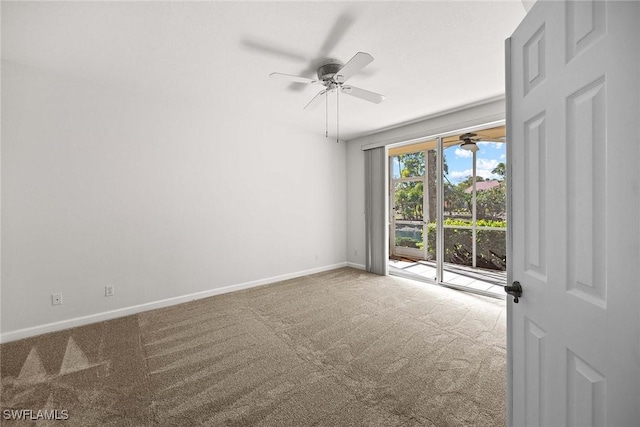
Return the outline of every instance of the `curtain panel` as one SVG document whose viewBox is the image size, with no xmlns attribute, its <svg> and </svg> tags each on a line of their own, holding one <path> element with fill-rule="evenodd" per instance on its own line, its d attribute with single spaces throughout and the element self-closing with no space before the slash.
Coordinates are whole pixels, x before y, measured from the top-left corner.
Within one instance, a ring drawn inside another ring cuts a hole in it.
<svg viewBox="0 0 640 427">
<path fill-rule="evenodd" d="M 369 272 L 381 275 L 388 275 L 388 222 L 386 212 L 386 200 L 387 184 L 386 167 L 387 159 L 385 146 L 364 151 L 365 157 L 365 217 L 366 239 L 366 268 Z"/>
</svg>

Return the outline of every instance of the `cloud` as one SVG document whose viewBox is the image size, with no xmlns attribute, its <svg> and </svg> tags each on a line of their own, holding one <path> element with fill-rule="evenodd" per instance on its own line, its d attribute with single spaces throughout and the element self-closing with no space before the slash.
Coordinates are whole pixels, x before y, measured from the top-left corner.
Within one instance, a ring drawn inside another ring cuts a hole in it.
<svg viewBox="0 0 640 427">
<path fill-rule="evenodd" d="M 479 169 L 486 169 L 490 171 L 494 169 L 499 163 L 500 162 L 496 159 L 491 159 L 477 158 L 476 168 Z"/>
<path fill-rule="evenodd" d="M 495 159 L 490 159 L 478 158 L 476 165 L 476 175 L 485 179 L 498 179 L 502 176 L 495 174 L 493 174 L 492 171 L 499 163 L 499 161 Z M 447 175 L 451 180 L 455 182 L 459 182 L 471 176 L 473 172 L 471 168 L 466 170 L 458 171 L 452 171 Z"/>
<path fill-rule="evenodd" d="M 455 156 L 458 158 L 470 158 L 474 155 L 473 154 L 471 151 L 460 148 L 456 148 L 455 152 Z"/>
<path fill-rule="evenodd" d="M 478 141 L 477 144 L 480 148 L 485 147 L 491 147 L 497 149 L 501 148 L 503 145 L 503 143 L 495 141 Z"/>
<path fill-rule="evenodd" d="M 472 175 L 472 171 L 473 170 L 470 169 L 463 171 L 451 171 L 448 175 L 448 177 L 455 181 L 460 181 Z"/>
<path fill-rule="evenodd" d="M 506 154 L 504 153 L 500 155 L 500 159 L 502 160 L 506 160 Z"/>
</svg>

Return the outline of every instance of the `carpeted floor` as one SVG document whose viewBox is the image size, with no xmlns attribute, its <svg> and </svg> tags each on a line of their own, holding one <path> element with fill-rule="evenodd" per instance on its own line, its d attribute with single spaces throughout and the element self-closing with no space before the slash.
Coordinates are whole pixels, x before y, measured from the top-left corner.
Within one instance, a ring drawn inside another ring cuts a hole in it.
<svg viewBox="0 0 640 427">
<path fill-rule="evenodd" d="M 154 425 L 357 426 L 492 426 L 505 424 L 505 302 L 399 278 L 375 276 L 359 270 L 345 268 L 274 284 L 0 345 L 2 384 L 1 409 L 68 410 L 68 421 L 0 421 L 1 425 L 136 426 Z"/>
</svg>

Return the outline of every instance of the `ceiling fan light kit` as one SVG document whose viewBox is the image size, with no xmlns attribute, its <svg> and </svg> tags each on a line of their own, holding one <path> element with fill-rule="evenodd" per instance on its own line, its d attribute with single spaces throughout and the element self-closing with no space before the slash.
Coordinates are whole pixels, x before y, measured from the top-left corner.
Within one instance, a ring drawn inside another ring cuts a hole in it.
<svg viewBox="0 0 640 427">
<path fill-rule="evenodd" d="M 346 81 L 374 60 L 370 54 L 363 52 L 359 52 L 345 64 L 333 59 L 329 59 L 321 63 L 317 70 L 318 81 L 300 76 L 296 76 L 280 73 L 271 73 L 271 77 L 287 80 L 293 82 L 307 84 L 320 84 L 326 87 L 313 97 L 310 102 L 305 105 L 304 109 L 315 106 L 322 100 L 323 94 L 327 104 L 326 115 L 327 124 L 326 137 L 328 137 L 328 92 L 336 92 L 337 111 L 336 112 L 336 142 L 339 142 L 339 92 L 373 103 L 379 103 L 383 101 L 385 97 L 380 94 L 362 89 L 352 86 L 342 86 Z"/>
<path fill-rule="evenodd" d="M 469 141 L 461 144 L 461 148 L 470 151 L 475 152 L 479 149 L 476 143 L 471 141 Z"/>
</svg>

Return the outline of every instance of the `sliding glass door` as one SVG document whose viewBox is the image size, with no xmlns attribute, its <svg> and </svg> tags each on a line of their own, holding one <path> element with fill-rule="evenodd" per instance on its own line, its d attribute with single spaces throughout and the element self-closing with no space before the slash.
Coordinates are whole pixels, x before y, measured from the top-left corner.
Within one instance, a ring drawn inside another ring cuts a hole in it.
<svg viewBox="0 0 640 427">
<path fill-rule="evenodd" d="M 389 150 L 390 184 L 390 271 L 394 273 L 416 274 L 428 280 L 453 286 L 467 288 L 488 294 L 502 294 L 502 287 L 506 281 L 506 186 L 505 182 L 506 162 L 504 125 L 495 128 L 447 136 Z M 438 170 L 438 152 L 442 153 L 441 171 Z M 439 229 L 443 238 L 437 239 Z"/>
</svg>

